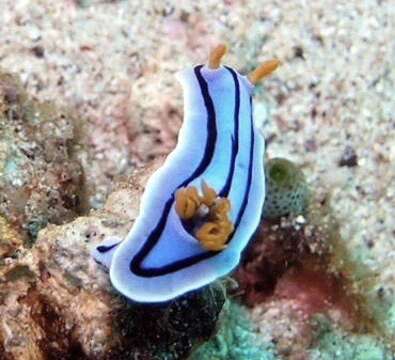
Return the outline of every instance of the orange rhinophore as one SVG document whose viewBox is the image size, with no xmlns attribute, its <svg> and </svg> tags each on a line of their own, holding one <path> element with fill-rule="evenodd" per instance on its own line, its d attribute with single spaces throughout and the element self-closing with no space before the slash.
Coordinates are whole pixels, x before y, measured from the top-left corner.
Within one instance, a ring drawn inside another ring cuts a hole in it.
<svg viewBox="0 0 395 360">
<path fill-rule="evenodd" d="M 219 68 L 221 61 L 222 57 L 227 53 L 228 49 L 228 48 L 225 44 L 221 44 L 217 46 L 209 53 L 208 67 L 211 69 L 215 69 Z"/>
<path fill-rule="evenodd" d="M 274 72 L 280 64 L 280 60 L 275 59 L 264 62 L 263 64 L 262 64 L 257 68 L 248 74 L 248 78 L 251 83 L 255 84 L 262 79 L 267 76 Z"/>
</svg>

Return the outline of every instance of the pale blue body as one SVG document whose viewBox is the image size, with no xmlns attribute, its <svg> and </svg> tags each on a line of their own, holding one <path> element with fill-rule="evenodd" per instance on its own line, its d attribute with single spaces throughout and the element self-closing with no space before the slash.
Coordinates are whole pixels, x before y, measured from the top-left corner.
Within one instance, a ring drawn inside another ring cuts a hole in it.
<svg viewBox="0 0 395 360">
<path fill-rule="evenodd" d="M 264 140 L 252 120 L 252 107 L 251 98 L 253 87 L 246 78 L 229 68 L 221 67 L 215 70 L 203 67 L 187 70 L 181 73 L 179 78 L 183 86 L 185 99 L 184 108 L 185 119 L 179 133 L 178 144 L 162 166 L 151 177 L 142 196 L 139 215 L 125 240 L 104 252 L 93 250 L 93 255 L 97 261 L 109 267 L 112 284 L 123 295 L 137 302 L 161 302 L 169 300 L 187 292 L 201 287 L 227 274 L 238 264 L 242 251 L 252 237 L 260 221 L 265 192 L 264 168 L 263 164 Z M 230 200 L 232 208 L 230 214 L 231 221 L 237 225 L 226 249 L 217 253 L 208 253 L 192 235 L 186 231 L 174 208 L 174 202 L 169 200 L 180 185 L 194 185 L 200 190 L 202 179 L 219 193 L 223 187 L 228 176 L 232 179 L 227 196 Z M 149 239 L 159 238 L 139 266 L 134 268 L 152 269 L 143 274 L 132 269 L 131 262 Z M 213 124 L 206 104 L 211 101 L 215 115 L 216 136 L 214 149 L 208 154 L 207 140 L 213 137 L 208 126 L 209 118 Z M 187 258 L 191 259 L 191 265 L 182 267 L 175 271 L 165 272 L 166 265 Z M 199 175 L 186 184 L 182 184 L 202 165 L 203 159 L 210 159 Z M 161 219 L 167 219 L 159 237 L 154 237 L 151 232 L 157 228 Z M 167 217 L 163 216 L 166 205 L 172 203 Z M 116 241 L 110 238 L 105 245 L 115 245 Z M 208 257 L 193 263 L 203 253 Z M 229 172 L 230 164 L 234 164 L 233 170 Z M 238 113 L 236 126 L 235 113 Z M 207 89 L 205 98 L 203 88 Z"/>
</svg>

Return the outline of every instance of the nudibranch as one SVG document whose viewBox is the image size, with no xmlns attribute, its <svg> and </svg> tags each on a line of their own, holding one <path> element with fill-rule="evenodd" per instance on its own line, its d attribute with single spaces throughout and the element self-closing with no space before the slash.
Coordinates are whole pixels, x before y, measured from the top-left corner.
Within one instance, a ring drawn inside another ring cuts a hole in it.
<svg viewBox="0 0 395 360">
<path fill-rule="evenodd" d="M 93 249 L 93 255 L 96 261 L 108 267 L 112 284 L 121 294 L 134 301 L 151 303 L 168 301 L 189 291 L 197 289 L 229 273 L 238 264 L 242 251 L 252 237 L 260 221 L 265 195 L 265 184 L 263 158 L 264 150 L 264 140 L 253 119 L 252 95 L 255 83 L 275 70 L 278 65 L 278 60 L 267 61 L 246 77 L 230 67 L 220 65 L 227 48 L 221 44 L 210 53 L 208 64 L 195 66 L 180 73 L 178 77 L 184 90 L 184 121 L 179 133 L 177 145 L 162 165 L 149 179 L 141 199 L 139 214 L 126 238 L 120 242 L 116 239 L 111 239 Z"/>
</svg>

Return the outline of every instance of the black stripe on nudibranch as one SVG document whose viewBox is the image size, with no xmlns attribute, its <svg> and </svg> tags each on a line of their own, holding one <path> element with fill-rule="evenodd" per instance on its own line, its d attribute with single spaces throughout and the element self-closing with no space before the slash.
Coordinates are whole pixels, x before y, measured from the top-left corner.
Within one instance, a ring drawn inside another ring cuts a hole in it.
<svg viewBox="0 0 395 360">
<path fill-rule="evenodd" d="M 106 246 L 108 245 L 101 245 L 96 248 L 97 251 L 101 253 L 104 253 L 109 251 L 116 247 L 121 241 L 112 245 Z"/>
<path fill-rule="evenodd" d="M 156 269 L 141 268 L 142 263 L 144 259 L 155 246 L 159 240 L 164 229 L 172 206 L 175 198 L 174 194 L 176 190 L 187 185 L 194 179 L 200 176 L 206 169 L 209 165 L 213 157 L 217 138 L 217 132 L 215 108 L 209 92 L 207 83 L 201 73 L 202 64 L 194 68 L 194 72 L 199 84 L 207 114 L 207 136 L 204 154 L 198 166 L 190 176 L 178 186 L 166 202 L 160 220 L 141 248 L 130 262 L 130 270 L 134 273 L 140 276 L 152 277 L 154 276 L 163 275 L 170 272 L 177 271 L 178 267 L 176 265 L 174 270 L 171 270 L 174 263 L 169 265 L 170 269 L 166 270 L 167 266 Z"/>
<path fill-rule="evenodd" d="M 234 121 L 234 136 L 232 136 L 232 150 L 230 162 L 230 169 L 224 186 L 219 193 L 219 197 L 227 197 L 229 194 L 234 175 L 236 159 L 239 149 L 239 125 L 240 103 L 240 88 L 239 81 L 237 75 L 234 70 L 228 67 L 224 67 L 231 73 L 235 86 L 235 96 Z"/>
<path fill-rule="evenodd" d="M 181 184 L 179 185 L 177 189 L 183 187 L 187 185 L 193 180 L 198 177 L 206 170 L 210 163 L 213 157 L 216 143 L 217 139 L 217 135 L 216 116 L 214 104 L 210 95 L 209 92 L 207 83 L 201 73 L 201 69 L 204 65 L 199 65 L 194 68 L 194 72 L 196 76 L 200 86 L 204 102 L 207 112 L 207 136 L 204 154 L 202 159 L 200 163 L 193 173 Z"/>
<path fill-rule="evenodd" d="M 252 175 L 254 159 L 254 147 L 255 145 L 253 116 L 252 101 L 252 97 L 250 97 L 250 120 L 251 124 L 250 137 L 250 151 L 249 158 L 250 156 L 249 165 L 247 183 L 247 185 L 242 204 L 234 225 L 236 230 L 239 225 L 243 216 L 248 203 L 249 196 L 252 182 Z M 228 238 L 228 242 L 230 241 L 232 237 Z"/>
</svg>

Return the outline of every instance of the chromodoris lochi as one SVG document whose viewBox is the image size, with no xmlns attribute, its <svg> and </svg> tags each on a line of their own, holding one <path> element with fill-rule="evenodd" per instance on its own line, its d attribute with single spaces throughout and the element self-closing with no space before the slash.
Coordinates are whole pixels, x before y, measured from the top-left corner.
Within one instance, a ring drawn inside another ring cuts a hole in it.
<svg viewBox="0 0 395 360">
<path fill-rule="evenodd" d="M 179 133 L 177 146 L 169 155 L 162 166 L 150 177 L 141 200 L 139 214 L 126 238 L 122 241 L 109 239 L 92 250 L 96 261 L 108 267 L 112 284 L 118 291 L 131 300 L 150 303 L 167 301 L 187 292 L 201 287 L 230 272 L 238 264 L 242 251 L 252 237 L 260 221 L 265 195 L 265 185 L 263 159 L 264 149 L 264 140 L 253 119 L 252 93 L 256 82 L 273 71 L 279 65 L 276 60 L 266 62 L 247 76 L 240 75 L 235 69 L 219 64 L 226 50 L 225 46 L 219 46 L 212 51 L 207 65 L 201 65 L 182 71 L 178 76 L 184 91 L 184 121 Z"/>
</svg>

